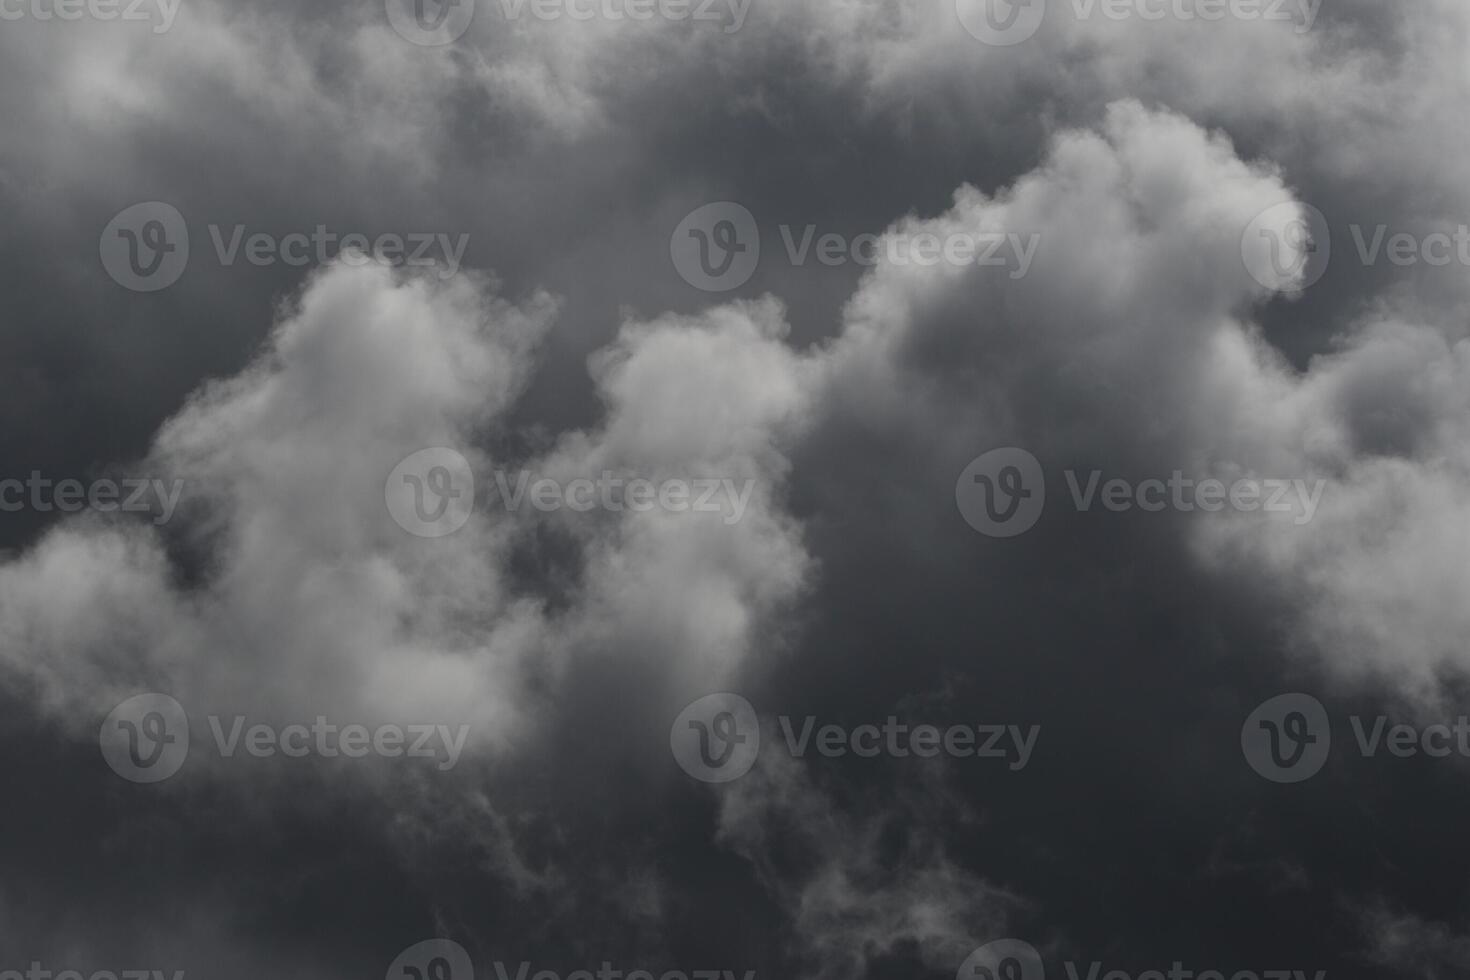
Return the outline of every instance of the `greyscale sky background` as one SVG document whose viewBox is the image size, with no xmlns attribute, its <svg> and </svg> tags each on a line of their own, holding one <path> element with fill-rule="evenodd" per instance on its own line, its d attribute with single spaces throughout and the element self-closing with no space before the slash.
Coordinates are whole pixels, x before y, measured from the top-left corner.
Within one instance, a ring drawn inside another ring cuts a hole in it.
<svg viewBox="0 0 1470 980">
<path fill-rule="evenodd" d="M 0 979 L 389 980 L 1440 980 L 1470 973 L 1470 138 L 1470 5 L 1442 0 L 0 0 L 0 777 Z"/>
</svg>

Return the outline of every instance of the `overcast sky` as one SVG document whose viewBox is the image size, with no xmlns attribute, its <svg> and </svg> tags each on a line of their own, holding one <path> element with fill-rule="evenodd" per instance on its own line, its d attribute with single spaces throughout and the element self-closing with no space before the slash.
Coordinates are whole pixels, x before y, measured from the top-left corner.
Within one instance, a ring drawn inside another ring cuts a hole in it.
<svg viewBox="0 0 1470 980">
<path fill-rule="evenodd" d="M 584 980 L 604 965 L 633 980 L 1142 980 L 1457 978 L 1470 967 L 1470 220 L 1470 5 L 1452 0 L 0 0 L 0 776 L 0 980 L 149 972 L 207 980 Z"/>
</svg>

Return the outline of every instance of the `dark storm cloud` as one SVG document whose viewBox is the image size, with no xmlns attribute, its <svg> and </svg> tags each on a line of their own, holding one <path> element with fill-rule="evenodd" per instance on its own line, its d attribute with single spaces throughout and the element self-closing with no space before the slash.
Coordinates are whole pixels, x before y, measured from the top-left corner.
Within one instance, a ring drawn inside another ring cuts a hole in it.
<svg viewBox="0 0 1470 980">
<path fill-rule="evenodd" d="M 1411 800 L 1463 771 L 1336 764 L 1290 798 L 1244 765 L 1238 727 L 1258 701 L 1293 686 L 1329 690 L 1331 706 L 1443 708 L 1462 669 L 1466 372 L 1461 268 L 1359 261 L 1349 226 L 1426 234 L 1464 221 L 1464 11 L 1447 0 L 1390 16 L 1376 3 L 1330 3 L 1306 35 L 1274 24 L 1078 21 L 1058 2 L 1031 43 L 990 49 L 962 31 L 950 3 L 755 3 L 736 34 L 698 23 L 507 19 L 489 3 L 456 45 L 420 48 L 392 32 L 380 4 L 186 3 L 165 35 L 138 24 L 6 22 L 0 32 L 0 193 L 11 221 L 0 245 L 8 303 L 3 372 L 6 471 L 80 475 L 120 466 L 191 481 L 177 525 L 94 517 L 6 516 L 4 544 L 33 546 L 0 567 L 0 630 L 15 724 L 6 764 L 15 785 L 59 816 L 17 806 L 6 819 L 5 960 L 84 969 L 138 965 L 228 976 L 376 974 L 412 941 L 450 934 L 489 966 L 755 969 L 758 975 L 948 976 L 972 945 L 1012 933 L 1056 955 L 1141 969 L 1297 967 L 1364 976 L 1453 954 L 1442 895 L 1462 893 L 1457 799 L 1424 835 Z M 445 775 L 375 764 L 198 759 L 155 793 L 117 779 L 92 748 L 101 718 L 123 696 L 171 689 L 197 713 L 244 713 L 280 724 L 323 712 L 377 722 L 417 712 L 477 733 L 464 762 Z M 722 687 L 745 693 L 764 717 L 1040 724 L 1036 757 L 1022 770 L 767 756 L 733 788 L 695 785 L 669 759 L 668 724 L 686 702 Z M 453 538 L 414 539 L 384 512 L 383 481 L 400 458 L 434 444 L 460 447 L 483 481 L 497 465 L 568 479 L 605 470 L 754 479 L 751 510 L 736 524 L 627 512 L 553 516 L 482 508 Z M 1241 514 L 1069 512 L 1067 467 L 1140 481 L 1180 470 L 1328 481 L 1310 525 Z M 464 273 L 450 281 L 373 269 L 222 266 L 208 228 L 468 236 Z M 1039 234 L 1035 260 L 1021 278 L 974 266 L 791 262 L 780 234 Z M 1045 517 L 1014 541 L 976 535 L 955 510 L 955 481 L 972 457 L 1006 444 L 1029 448 L 1049 469 Z M 136 295 L 110 280 L 97 255 L 100 230 L 123 207 L 154 199 L 179 207 L 192 233 L 189 270 L 167 291 Z M 740 290 L 714 297 L 682 281 L 670 259 L 670 233 L 696 206 L 739 201 L 761 227 L 763 260 Z M 1294 199 L 1322 208 L 1332 229 L 1333 264 L 1304 294 L 1245 275 L 1240 239 L 1261 209 Z M 1384 894 L 1394 918 L 1357 913 Z"/>
</svg>

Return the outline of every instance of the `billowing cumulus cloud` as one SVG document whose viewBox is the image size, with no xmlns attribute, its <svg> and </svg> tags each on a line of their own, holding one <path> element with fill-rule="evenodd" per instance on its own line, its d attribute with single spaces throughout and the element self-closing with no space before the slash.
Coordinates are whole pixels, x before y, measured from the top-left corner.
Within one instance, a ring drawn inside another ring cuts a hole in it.
<svg viewBox="0 0 1470 980">
<path fill-rule="evenodd" d="M 202 715 L 245 713 L 279 725 L 324 714 L 366 722 L 470 725 L 477 750 L 493 753 L 527 737 L 548 684 L 586 658 L 643 658 L 682 678 L 670 696 L 690 697 L 734 673 L 768 625 L 764 618 L 801 589 L 808 563 L 796 525 L 779 509 L 786 469 L 780 433 L 803 412 L 798 360 L 781 342 L 780 308 L 770 304 L 720 309 L 704 323 L 631 324 L 594 366 L 607 411 L 605 424 L 521 456 L 488 448 L 507 441 L 503 417 L 524 387 L 556 305 L 546 296 L 513 308 L 477 279 L 396 278 L 387 270 L 340 265 L 323 271 L 287 309 L 260 358 L 240 375 L 204 385 L 163 429 L 138 470 L 169 484 L 181 479 L 180 522 L 162 531 L 146 521 L 81 521 L 61 525 L 5 570 L 5 650 L 11 669 L 38 682 L 44 701 L 86 733 L 96 714 L 136 690 L 165 689 Z M 454 447 L 472 461 L 482 499 L 463 529 L 445 538 L 421 539 L 399 527 L 385 503 L 385 480 L 403 458 L 432 447 Z M 690 510 L 693 501 L 636 511 L 617 498 L 605 514 L 533 507 L 526 482 L 611 479 L 717 483 L 719 509 Z M 537 525 L 549 525 L 569 554 L 557 590 L 537 591 L 516 580 L 513 560 L 536 548 Z"/>
<path fill-rule="evenodd" d="M 439 48 L 404 39 L 381 4 L 184 1 L 166 31 L 130 22 L 0 20 L 0 202 L 0 281 L 11 301 L 0 337 L 0 478 L 139 476 L 164 489 L 147 513 L 7 512 L 0 570 L 0 675 L 11 744 L 0 761 L 23 804 L 0 817 L 0 963 L 321 976 L 377 975 L 407 945 L 437 934 L 465 944 L 483 977 L 615 967 L 803 977 L 944 977 L 987 940 L 1024 936 L 1049 957 L 1143 969 L 1327 969 L 1330 976 L 1448 975 L 1463 958 L 1463 760 L 1359 750 L 1349 716 L 1454 722 L 1463 689 L 1470 396 L 1463 261 L 1397 250 L 1394 236 L 1454 235 L 1470 212 L 1462 145 L 1467 9 L 1459 1 L 1282 3 L 1283 17 L 1153 16 L 1156 6 L 1052 0 L 1034 37 L 1008 48 L 980 43 L 950 2 L 839 0 L 710 4 L 725 20 L 537 15 L 547 4 L 481 1 L 463 38 Z M 434 726 L 470 733 L 450 769 L 416 759 L 221 759 L 207 718 Z M 903 721 L 1038 726 L 1036 749 L 1016 770 L 972 758 L 792 757 L 777 719 L 810 717 L 847 725 Z M 98 756 L 98 727 L 115 704 L 145 690 L 176 696 L 194 721 L 188 770 L 156 787 L 122 781 Z M 1331 757 L 1305 785 L 1274 785 L 1242 755 L 1242 721 L 1265 696 L 1315 690 L 1333 718 Z M 671 723 L 685 705 L 718 690 L 749 697 L 767 730 L 756 765 L 728 785 L 693 780 L 670 753 Z M 129 293 L 99 263 L 99 232 L 124 207 L 154 199 L 175 205 L 190 226 L 189 267 L 167 291 Z M 463 235 L 462 270 L 391 270 L 353 255 L 254 263 L 218 249 L 233 234 L 308 234 Z M 728 199 L 753 212 L 763 251 L 750 281 L 722 295 L 700 291 L 670 262 L 670 234 L 695 207 Z M 1048 478 L 1039 523 L 1012 540 L 977 534 L 955 503 L 969 461 L 1003 446 L 1031 452 Z M 475 474 L 474 508 L 450 535 L 412 534 L 413 482 L 390 479 L 412 454 L 444 448 Z M 1110 479 L 1168 494 L 1170 476 L 1231 485 L 1284 481 L 1287 509 L 1105 503 Z M 873 262 L 819 260 L 827 233 L 870 247 Z M 1316 207 L 1327 237 L 1294 236 Z M 785 249 L 812 229 L 806 261 Z"/>
</svg>

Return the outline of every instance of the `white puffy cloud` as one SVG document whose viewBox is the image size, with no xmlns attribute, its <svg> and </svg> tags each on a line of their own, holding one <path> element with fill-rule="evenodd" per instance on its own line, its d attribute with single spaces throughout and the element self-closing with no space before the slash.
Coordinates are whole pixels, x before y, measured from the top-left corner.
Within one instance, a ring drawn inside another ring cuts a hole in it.
<svg viewBox="0 0 1470 980">
<path fill-rule="evenodd" d="M 1440 682 L 1464 675 L 1470 666 L 1462 640 L 1470 623 L 1466 611 L 1463 574 L 1465 548 L 1470 542 L 1470 502 L 1463 491 L 1470 473 L 1470 402 L 1470 347 L 1423 326 L 1380 321 L 1367 324 L 1339 352 L 1316 359 L 1304 377 L 1295 378 L 1239 347 L 1217 361 L 1207 383 L 1232 400 L 1221 424 L 1237 423 L 1220 441 L 1257 473 L 1266 466 L 1293 478 L 1325 482 L 1320 506 L 1310 524 L 1288 529 L 1240 513 L 1202 527 L 1196 543 L 1203 561 L 1242 576 L 1263 576 L 1282 592 L 1298 614 L 1295 647 L 1353 682 L 1382 685 L 1431 705 L 1440 697 Z"/>
<path fill-rule="evenodd" d="M 1264 581 L 1296 611 L 1296 648 L 1357 681 L 1385 676 L 1403 693 L 1432 698 L 1438 678 L 1470 668 L 1460 640 L 1467 630 L 1461 570 L 1470 517 L 1462 490 L 1470 464 L 1465 343 L 1430 326 L 1403 322 L 1390 307 L 1339 324 L 1340 348 L 1296 372 L 1266 341 L 1250 317 L 1271 294 L 1245 272 L 1241 235 L 1257 213 L 1293 197 L 1274 168 L 1240 161 L 1229 142 L 1182 118 L 1127 102 L 1113 105 L 1101 132 L 1060 133 L 1041 166 L 992 198 L 964 187 L 944 215 L 900 222 L 889 234 L 1005 232 L 1040 236 L 1032 271 L 1017 279 L 1003 269 L 941 263 L 928 267 L 881 262 L 849 303 L 845 330 L 824 362 L 824 411 L 934 445 L 928 466 L 1000 445 L 1023 445 L 1055 465 L 1104 460 L 1123 472 L 1166 478 L 1177 467 L 1198 480 L 1247 478 L 1325 481 L 1313 516 L 1233 512 L 1192 514 L 1187 539 L 1204 566 L 1229 568 L 1243 581 Z"/>
<path fill-rule="evenodd" d="M 534 348 L 556 313 L 546 296 L 516 308 L 492 297 L 483 281 L 468 276 L 448 283 L 341 264 L 321 272 L 283 317 L 259 359 L 237 376 L 206 385 L 165 425 L 140 470 L 157 479 L 185 481 L 179 529 L 93 519 L 62 523 L 28 552 L 0 567 L 0 644 L 9 671 L 39 685 L 45 703 L 86 734 L 114 702 L 137 690 L 164 689 L 196 716 L 241 714 L 278 725 L 326 716 L 363 723 L 471 725 L 471 749 L 497 754 L 536 726 L 536 685 L 551 683 L 578 660 L 613 653 L 642 659 L 678 680 L 668 697 L 687 697 L 731 676 L 805 579 L 807 561 L 796 526 L 780 509 L 786 465 L 780 433 L 804 411 L 797 358 L 782 343 L 780 309 L 769 303 L 715 310 L 703 323 L 664 321 L 630 326 L 595 367 L 608 415 L 602 428 L 565 434 L 543 457 L 497 459 L 484 447 L 531 373 Z M 719 478 L 744 491 L 718 513 L 666 509 L 544 514 L 525 501 L 506 507 L 492 474 L 523 471 L 563 482 L 610 473 L 660 482 Z M 455 447 L 473 461 L 482 500 L 466 526 L 449 537 L 420 540 L 395 524 L 384 504 L 384 480 L 406 455 L 435 446 Z M 512 572 L 513 556 L 542 522 L 556 525 L 572 544 L 573 600 L 556 608 Z M 194 554 L 197 568 L 178 567 L 179 552 Z"/>
</svg>

